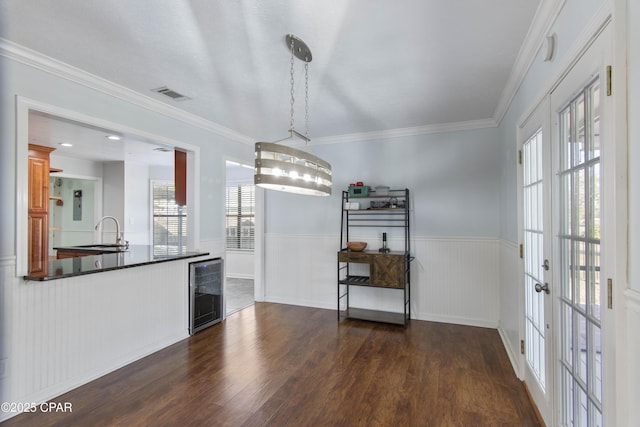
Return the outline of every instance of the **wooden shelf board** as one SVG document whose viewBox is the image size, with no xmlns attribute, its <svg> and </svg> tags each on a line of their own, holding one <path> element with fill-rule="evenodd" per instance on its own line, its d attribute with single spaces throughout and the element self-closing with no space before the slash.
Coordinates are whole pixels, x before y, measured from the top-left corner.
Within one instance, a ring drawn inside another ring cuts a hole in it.
<svg viewBox="0 0 640 427">
<path fill-rule="evenodd" d="M 369 285 L 370 278 L 367 276 L 348 276 L 344 279 L 339 281 L 341 284 L 358 285 L 365 285 L 365 286 Z"/>
<path fill-rule="evenodd" d="M 389 323 L 403 325 L 405 324 L 404 313 L 387 312 L 374 310 L 354 308 L 349 308 L 345 313 L 347 318 L 379 322 Z"/>
</svg>

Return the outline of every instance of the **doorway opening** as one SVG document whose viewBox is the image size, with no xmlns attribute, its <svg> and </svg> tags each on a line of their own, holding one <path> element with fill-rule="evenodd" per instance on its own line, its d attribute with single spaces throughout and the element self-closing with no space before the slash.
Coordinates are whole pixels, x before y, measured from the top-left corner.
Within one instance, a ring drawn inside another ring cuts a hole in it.
<svg viewBox="0 0 640 427">
<path fill-rule="evenodd" d="M 55 258 L 55 247 L 79 245 L 98 241 L 94 227 L 102 213 L 102 178 L 78 176 L 60 173 L 50 175 L 50 187 L 51 191 L 49 213 L 49 246 L 48 250 L 49 258 Z"/>
<path fill-rule="evenodd" d="M 170 172 L 173 180 L 173 148 L 178 148 L 187 153 L 187 199 L 191 201 L 192 220 L 188 224 L 187 248 L 197 248 L 199 244 L 199 198 L 199 182 L 196 178 L 199 174 L 199 147 L 194 146 L 112 122 L 18 96 L 16 110 L 17 117 L 16 156 L 17 161 L 16 194 L 27 194 L 29 186 L 28 153 L 30 144 L 56 149 L 50 156 L 50 170 L 46 179 L 50 192 L 49 207 L 53 202 L 52 211 L 59 210 L 51 230 L 47 230 L 47 241 L 44 247 L 50 250 L 48 240 L 49 232 L 56 233 L 52 243 L 68 241 L 75 244 L 95 242 L 93 236 L 89 242 L 79 242 L 80 236 L 88 236 L 86 228 L 79 227 L 81 222 L 91 222 L 90 217 L 110 215 L 122 220 L 122 226 L 126 224 L 125 237 L 132 244 L 150 245 L 149 178 L 165 179 L 165 170 Z M 16 277 L 25 276 L 29 271 L 29 213 L 27 197 L 16 202 Z M 90 179 L 98 182 L 91 191 L 70 180 L 72 178 Z M 66 231 L 58 222 L 62 221 L 63 209 L 72 206 L 70 223 Z M 71 195 L 65 198 L 55 192 L 64 190 L 69 183 L 73 186 Z M 93 213 L 89 209 L 92 192 L 94 196 Z M 71 235 L 75 225 L 83 231 Z M 113 229 L 105 229 L 103 234 L 112 233 Z M 125 176 L 132 185 L 124 185 Z M 108 136 L 119 136 L 117 140 Z M 96 196 L 101 190 L 101 197 Z"/>
<path fill-rule="evenodd" d="M 255 299 L 254 280 L 255 224 L 255 188 L 253 180 L 253 166 L 227 160 L 226 165 L 225 231 L 226 239 L 226 285 L 225 289 L 226 301 L 226 316 L 253 305 Z"/>
<path fill-rule="evenodd" d="M 601 89 L 601 76 L 605 76 L 606 52 L 610 42 L 608 32 L 602 32 L 521 127 L 520 133 L 526 140 L 523 144 L 522 226 L 524 239 L 525 311 L 526 364 L 524 368 L 524 381 L 542 417 L 548 425 L 600 426 L 606 423 L 606 384 L 612 384 L 612 375 L 607 376 L 607 353 L 603 341 L 612 331 L 611 318 L 601 304 L 607 297 L 608 292 L 602 284 L 602 278 L 609 267 L 605 261 L 610 245 L 606 244 L 604 229 L 612 224 L 604 213 L 608 206 L 603 200 L 605 171 L 611 171 L 610 158 L 600 154 L 613 150 L 606 119 L 611 104 Z M 541 127 L 539 144 L 536 130 L 529 130 L 531 126 Z"/>
</svg>

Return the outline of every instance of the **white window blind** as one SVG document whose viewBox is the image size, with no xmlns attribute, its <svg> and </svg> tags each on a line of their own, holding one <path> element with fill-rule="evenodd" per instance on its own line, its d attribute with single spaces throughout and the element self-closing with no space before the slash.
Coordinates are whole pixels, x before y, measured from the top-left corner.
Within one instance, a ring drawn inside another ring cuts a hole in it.
<svg viewBox="0 0 640 427">
<path fill-rule="evenodd" d="M 175 199 L 175 187 L 173 182 L 152 181 L 153 242 L 154 255 L 174 255 L 186 251 L 187 235 L 187 206 L 177 206 Z"/>
<path fill-rule="evenodd" d="M 254 250 L 255 222 L 255 186 L 251 184 L 240 184 L 238 185 L 228 185 L 226 189 L 226 244 L 227 249 Z"/>
</svg>

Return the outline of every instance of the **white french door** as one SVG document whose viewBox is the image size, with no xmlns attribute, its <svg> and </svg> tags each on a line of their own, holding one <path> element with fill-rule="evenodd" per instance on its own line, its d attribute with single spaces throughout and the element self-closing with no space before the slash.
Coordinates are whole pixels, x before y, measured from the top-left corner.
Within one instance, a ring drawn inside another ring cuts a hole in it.
<svg viewBox="0 0 640 427">
<path fill-rule="evenodd" d="M 547 96 L 519 129 L 520 148 L 522 162 L 521 175 L 519 179 L 521 190 L 521 228 L 523 247 L 523 276 L 524 312 L 525 358 L 524 379 L 530 394 L 535 402 L 542 417 L 547 425 L 551 425 L 554 392 L 553 383 L 552 358 L 553 350 L 552 305 L 551 294 L 553 286 L 551 279 L 552 275 L 551 250 L 551 156 L 549 118 L 549 100 Z"/>
<path fill-rule="evenodd" d="M 605 392 L 607 353 L 601 342 L 612 326 L 607 326 L 607 316 L 601 303 L 606 300 L 606 290 L 602 283 L 606 266 L 606 249 L 601 240 L 606 227 L 604 197 L 605 145 L 612 142 L 607 140 L 605 97 L 603 93 L 605 62 L 608 58 L 609 35 L 606 27 L 518 131 L 523 153 L 521 185 L 521 226 L 524 249 L 523 268 L 525 358 L 524 381 L 546 424 L 568 426 L 602 426 L 606 415 L 607 400 Z"/>
<path fill-rule="evenodd" d="M 555 356 L 558 397 L 558 424 L 569 426 L 602 426 L 605 401 L 603 397 L 603 335 L 605 330 L 602 301 L 606 301 L 606 290 L 602 285 L 602 255 L 606 248 L 601 245 L 603 226 L 603 145 L 614 142 L 607 140 L 603 122 L 606 115 L 603 107 L 604 63 L 607 56 L 608 32 L 604 31 L 551 94 L 551 106 L 554 128 L 553 138 L 556 199 L 554 229 L 557 266 L 555 304 L 558 317 L 558 350 Z"/>
</svg>

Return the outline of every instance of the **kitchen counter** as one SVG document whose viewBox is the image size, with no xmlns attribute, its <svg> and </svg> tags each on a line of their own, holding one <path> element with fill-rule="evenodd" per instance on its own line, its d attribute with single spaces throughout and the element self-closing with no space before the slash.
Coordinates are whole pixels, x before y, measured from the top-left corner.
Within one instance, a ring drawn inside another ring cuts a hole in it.
<svg viewBox="0 0 640 427">
<path fill-rule="evenodd" d="M 24 279 L 30 281 L 45 281 L 115 270 L 172 261 L 209 255 L 209 252 L 184 252 L 180 254 L 172 255 L 153 255 L 153 246 L 143 245 L 132 245 L 125 252 L 107 253 L 70 258 L 50 260 L 46 269 L 45 274 L 34 276 L 24 276 Z"/>
</svg>

